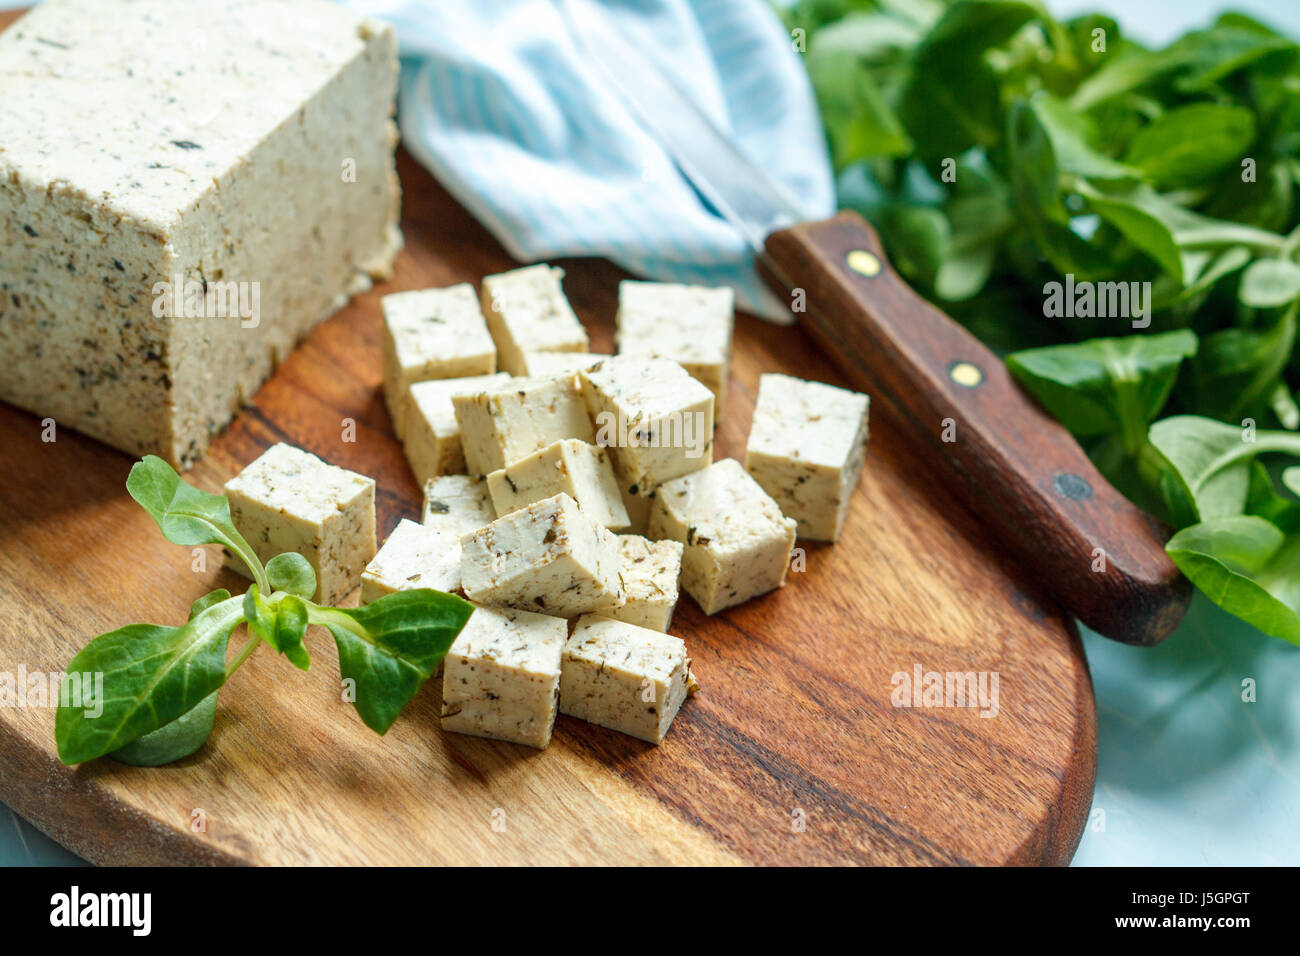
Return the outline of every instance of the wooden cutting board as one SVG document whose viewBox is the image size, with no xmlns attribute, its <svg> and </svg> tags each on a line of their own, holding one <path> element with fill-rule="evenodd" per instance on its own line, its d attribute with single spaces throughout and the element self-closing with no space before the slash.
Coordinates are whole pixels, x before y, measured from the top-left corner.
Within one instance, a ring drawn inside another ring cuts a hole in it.
<svg viewBox="0 0 1300 956">
<path fill-rule="evenodd" d="M 1092 796 L 1096 754 L 1095 708 L 1088 671 L 1075 627 L 991 544 L 985 530 L 934 481 L 887 417 L 874 414 L 866 471 L 837 545 L 806 544 L 806 567 L 777 592 L 709 619 L 684 595 L 672 628 L 689 646 L 703 690 L 686 704 L 660 748 L 563 716 L 547 751 L 441 732 L 439 681 L 432 679 L 385 737 L 371 733 L 342 699 L 330 637 L 313 628 L 314 667 L 306 674 L 259 650 L 223 691 L 214 736 L 196 755 L 165 768 L 132 768 L 105 760 L 69 769 L 55 757 L 53 708 L 0 708 L 0 799 L 76 853 L 100 864 L 250 863 L 255 864 L 937 864 L 1066 863 L 1079 841 Z M 94 635 L 130 622 L 180 623 L 193 599 L 215 587 L 244 588 L 210 548 L 206 570 L 192 571 L 191 551 L 168 544 L 123 489 L 131 458 L 67 430 L 43 443 L 39 418 L 0 403 L 0 671 L 57 672 Z M 211 491 L 275 441 L 286 441 L 377 479 L 380 534 L 420 512 L 420 493 L 391 430 L 380 390 L 380 294 L 471 280 L 514 266 L 495 240 L 403 153 L 405 250 L 395 280 L 359 298 L 321 326 L 292 354 L 188 477 Z M 718 455 L 742 457 L 760 372 L 774 371 L 843 384 L 802 334 L 741 315 L 737 322 L 731 393 L 717 439 Z M 891 703 L 895 673 L 997 672 L 997 716 L 957 707 L 900 708 Z M 564 262 L 568 296 L 591 333 L 593 351 L 610 351 L 619 270 L 601 261 Z M 341 440 L 347 419 L 355 421 L 355 443 Z"/>
</svg>

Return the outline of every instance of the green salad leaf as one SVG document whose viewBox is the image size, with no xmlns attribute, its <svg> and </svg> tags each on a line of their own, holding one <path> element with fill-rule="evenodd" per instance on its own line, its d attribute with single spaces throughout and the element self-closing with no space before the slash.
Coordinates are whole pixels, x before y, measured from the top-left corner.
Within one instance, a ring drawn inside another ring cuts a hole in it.
<svg viewBox="0 0 1300 956">
<path fill-rule="evenodd" d="M 171 722 L 108 754 L 111 758 L 120 762 L 138 766 L 160 766 L 180 760 L 196 752 L 210 737 L 214 726 L 219 692 L 215 691 L 190 710 Z"/>
<path fill-rule="evenodd" d="M 225 497 L 205 492 L 183 481 L 169 464 L 156 456 L 148 455 L 132 467 L 127 480 L 127 489 L 133 499 L 151 515 L 166 538 L 173 543 L 186 546 L 220 543 L 241 558 L 259 582 L 265 586 L 265 575 L 261 564 L 252 548 L 235 527 L 231 516 L 229 502 Z"/>
<path fill-rule="evenodd" d="M 1289 359 L 1296 337 L 1296 311 L 1289 308 L 1269 326 L 1255 329 L 1238 328 L 1221 330 L 1205 337 L 1184 381 L 1184 398 L 1210 417 L 1227 421 L 1240 421 L 1249 409 L 1260 407 L 1266 397 L 1277 388 Z"/>
<path fill-rule="evenodd" d="M 1182 361 L 1196 353 L 1198 344 L 1195 334 L 1186 329 L 1161 334 L 1124 336 L 1021 351 L 1005 357 L 1009 370 L 1039 401 L 1076 435 L 1088 437 L 1113 433 L 1122 434 L 1134 453 L 1144 441 L 1149 423 L 1161 412 L 1172 390 Z"/>
<path fill-rule="evenodd" d="M 1047 136 L 1061 172 L 1098 181 L 1129 181 L 1139 179 L 1142 173 L 1132 165 L 1114 160 L 1091 145 L 1099 138 L 1096 126 L 1087 115 L 1072 111 L 1065 103 L 1041 92 L 1029 100 L 1030 107 Z"/>
<path fill-rule="evenodd" d="M 1268 468 L 1257 459 L 1252 465 L 1244 514 L 1264 518 L 1286 534 L 1300 533 L 1300 499 L 1279 493 Z M 1300 466 L 1284 469 L 1281 476 L 1283 485 L 1294 495 L 1300 496 L 1300 490 L 1297 486 L 1300 475 Z"/>
<path fill-rule="evenodd" d="M 302 599 L 292 594 L 277 594 L 268 599 L 263 598 L 254 584 L 244 596 L 243 611 L 250 631 L 274 650 L 283 654 L 295 666 L 305 671 L 310 669 L 310 656 L 304 644 L 308 623 L 308 608 Z"/>
<path fill-rule="evenodd" d="M 393 593 L 359 609 L 324 608 L 309 604 L 310 623 L 323 625 L 332 633 L 338 648 L 342 678 L 354 682 L 354 704 L 365 725 L 383 735 L 397 716 L 435 670 L 473 611 L 473 605 L 457 597 L 422 589 Z"/>
<path fill-rule="evenodd" d="M 996 144 L 1002 128 L 1000 92 L 995 72 L 985 59 L 986 49 L 1009 39 L 1038 12 L 1033 4 L 1015 1 L 984 0 L 951 5 L 916 44 L 907 67 L 907 76 L 900 90 L 899 113 L 920 154 L 931 157 L 954 156 L 973 146 Z M 952 82 L 954 76 L 961 76 L 961 82 Z"/>
<path fill-rule="evenodd" d="M 1300 264 L 1284 259 L 1261 259 L 1252 263 L 1243 274 L 1239 294 L 1242 304 L 1256 308 L 1273 308 L 1293 302 L 1300 297 Z"/>
<path fill-rule="evenodd" d="M 222 686 L 225 680 L 225 654 L 229 636 L 242 619 L 240 599 L 230 598 L 208 606 L 179 628 L 137 623 L 97 637 L 72 659 L 66 672 L 103 674 L 104 688 L 101 714 L 95 715 L 73 703 L 61 704 L 56 715 L 56 739 L 60 757 L 66 764 L 78 763 L 110 753 L 180 717 Z"/>
<path fill-rule="evenodd" d="M 1163 457 L 1180 493 L 1177 500 L 1171 503 L 1171 512 L 1179 517 L 1179 526 L 1216 518 L 1238 516 L 1244 512 L 1251 481 L 1251 464 L 1260 453 L 1280 453 L 1300 457 L 1300 435 L 1281 431 L 1253 431 L 1195 416 L 1174 416 L 1156 423 L 1150 430 L 1150 442 Z"/>
<path fill-rule="evenodd" d="M 1256 135 L 1255 116 L 1249 109 L 1240 106 L 1211 102 L 1189 104 L 1169 110 L 1138 131 L 1128 145 L 1124 161 L 1141 170 L 1149 182 L 1160 188 L 1179 188 L 1193 186 L 1216 174 L 1245 155 Z"/>
<path fill-rule="evenodd" d="M 266 565 L 266 572 L 269 585 L 272 589 L 289 593 L 305 600 L 310 600 L 315 594 L 317 583 L 315 571 L 305 557 L 295 552 L 286 552 L 272 558 Z"/>
<path fill-rule="evenodd" d="M 225 589 L 216 589 L 193 602 L 190 609 L 188 620 L 192 620 L 203 611 L 214 605 L 225 601 L 231 598 L 230 592 Z"/>
<path fill-rule="evenodd" d="M 1187 527 L 1175 534 L 1166 549 L 1182 572 L 1218 605 L 1269 635 L 1300 645 L 1300 535 L 1286 535 L 1264 518 L 1247 515 L 1220 518 Z"/>
<path fill-rule="evenodd" d="M 311 663 L 305 640 L 310 622 L 326 626 L 336 639 L 343 676 L 356 684 L 355 704 L 365 724 L 383 734 L 437 667 L 473 611 L 472 605 L 457 597 L 428 589 L 398 592 L 359 609 L 330 608 L 309 602 L 317 584 L 315 571 L 303 555 L 292 553 L 277 555 L 264 568 L 232 522 L 228 500 L 190 486 L 165 462 L 150 456 L 135 465 L 128 480 L 129 493 L 151 515 L 169 540 L 184 545 L 222 543 L 254 570 L 257 580 L 242 597 L 220 588 L 192 602 L 186 622 L 178 627 L 135 623 L 93 638 L 67 665 L 67 680 L 55 718 L 55 739 L 61 761 L 76 764 L 107 755 L 123 763 L 145 766 L 163 765 L 194 754 L 213 733 L 219 690 L 262 643 L 305 671 Z M 250 636 L 233 660 L 226 663 L 230 635 L 245 622 Z"/>
<path fill-rule="evenodd" d="M 841 205 L 872 219 L 894 265 L 909 282 L 1005 357 L 1016 380 L 1076 435 L 1103 474 L 1134 501 L 1179 529 L 1202 528 L 1181 540 L 1203 590 L 1223 607 L 1246 607 L 1208 577 L 1207 567 L 1240 576 L 1244 567 L 1216 554 L 1205 537 L 1223 528 L 1226 547 L 1259 520 L 1289 539 L 1294 533 L 1296 472 L 1275 470 L 1277 456 L 1295 455 L 1286 433 L 1300 432 L 1300 351 L 1300 45 L 1251 16 L 1229 12 L 1161 47 L 1149 48 L 1126 36 L 1113 18 L 1094 12 L 1057 20 L 1041 3 L 992 0 L 798 0 L 777 6 L 788 25 L 807 33 L 809 71 L 831 145 Z M 1123 283 L 1133 291 L 1117 312 L 1080 303 L 1048 308 L 1051 288 Z M 1266 567 L 1286 578 L 1288 547 L 1283 544 Z M 1287 587 L 1260 585 L 1273 600 Z M 1246 525 L 1219 525 L 1220 520 L 1246 518 Z"/>
<path fill-rule="evenodd" d="M 1025 350 L 1007 355 L 1006 364 L 1014 376 L 1045 408 L 1083 442 L 1095 464 L 1111 483 L 1143 506 L 1158 509 L 1161 503 L 1151 487 L 1152 458 L 1147 436 L 1149 425 L 1166 405 L 1183 361 L 1197 352 L 1197 337 L 1187 329 L 1165 333 L 1090 340 L 1086 342 Z"/>
</svg>

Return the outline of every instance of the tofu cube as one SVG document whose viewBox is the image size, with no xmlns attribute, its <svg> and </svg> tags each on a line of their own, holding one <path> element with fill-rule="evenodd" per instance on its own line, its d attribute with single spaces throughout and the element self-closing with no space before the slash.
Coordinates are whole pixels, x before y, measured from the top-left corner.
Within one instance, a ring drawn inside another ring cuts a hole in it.
<svg viewBox="0 0 1300 956">
<path fill-rule="evenodd" d="M 487 475 L 545 448 L 557 441 L 570 438 L 595 444 L 595 433 L 575 379 L 569 375 L 541 378 L 519 378 L 454 397 L 453 402 L 467 469 L 472 475 Z"/>
<path fill-rule="evenodd" d="M 650 538 L 671 539 L 684 543 L 681 586 L 696 599 L 706 614 L 712 614 L 784 585 L 796 533 L 796 522 L 784 516 L 777 505 L 735 459 L 724 459 L 701 471 L 665 483 L 655 493 L 650 519 Z"/>
<path fill-rule="evenodd" d="M 708 466 L 713 456 L 713 394 L 672 360 L 631 356 L 617 356 L 579 374 L 583 397 L 596 428 L 596 443 L 613 448 L 615 470 L 633 528 L 638 528 L 638 516 L 648 513 L 648 506 L 626 505 L 627 498 L 647 498 L 661 483 Z"/>
<path fill-rule="evenodd" d="M 509 374 L 499 373 L 493 375 L 419 382 L 411 386 L 406 425 L 403 431 L 404 451 L 417 481 L 422 484 L 440 475 L 464 472 L 466 467 L 461 432 L 452 400 L 457 395 L 503 385 L 510 380 Z"/>
<path fill-rule="evenodd" d="M 566 620 L 517 609 L 476 608 L 444 658 L 441 723 L 444 730 L 545 748 L 549 743 L 557 710 L 562 655 L 567 633 Z"/>
<path fill-rule="evenodd" d="M 598 524 L 615 531 L 627 529 L 629 523 L 607 450 L 575 439 L 564 439 L 489 475 L 487 483 L 497 515 L 504 515 L 537 501 L 563 492 L 573 498 L 586 515 Z"/>
<path fill-rule="evenodd" d="M 466 596 L 475 603 L 493 606 L 508 606 L 560 616 L 572 616 L 610 605 L 622 605 L 624 598 L 620 577 L 621 555 L 616 536 L 587 517 L 568 494 L 558 494 L 495 520 L 488 526 L 462 539 L 461 579 Z"/>
<path fill-rule="evenodd" d="M 868 434 L 869 397 L 863 394 L 778 374 L 760 375 L 760 386 L 746 451 L 745 468 L 779 505 L 783 514 L 797 520 L 799 537 L 834 542 L 842 529 L 852 494 L 860 477 Z"/>
<path fill-rule="evenodd" d="M 619 305 L 616 317 L 616 343 L 620 354 L 657 356 L 679 362 L 690 375 L 710 389 L 715 397 L 715 421 L 722 416 L 727 390 L 734 321 L 734 291 L 730 288 L 623 280 L 619 287 Z"/>
<path fill-rule="evenodd" d="M 574 352 L 551 352 L 532 351 L 523 353 L 523 375 L 531 377 L 545 377 L 566 374 L 575 374 L 580 371 L 589 368 L 612 356 L 604 353 Z"/>
<path fill-rule="evenodd" d="M 400 591 L 425 588 L 451 593 L 460 590 L 460 535 L 402 519 L 361 575 L 361 604 L 369 604 L 385 596 Z"/>
<path fill-rule="evenodd" d="M 462 475 L 445 475 L 430 480 L 425 484 L 422 524 L 455 534 L 458 538 L 484 527 L 497 517 L 486 483 L 483 479 Z"/>
<path fill-rule="evenodd" d="M 152 0 L 45 0 L 0 38 L 0 398 L 137 456 L 154 453 L 181 469 L 190 465 L 309 330 L 378 278 L 388 278 L 401 243 L 393 109 L 399 72 L 392 28 L 324 0 L 223 3 Z M 142 50 L 168 53 L 144 66 Z"/>
<path fill-rule="evenodd" d="M 479 307 L 478 297 L 471 283 L 464 283 L 450 287 L 402 292 L 383 296 L 381 301 L 384 317 L 382 332 L 383 388 L 395 432 L 400 440 L 404 429 L 410 386 L 417 382 L 436 379 L 450 379 L 493 374 L 496 370 L 496 350 Z"/>
<path fill-rule="evenodd" d="M 375 480 L 335 466 L 301 449 L 281 443 L 270 448 L 224 485 L 234 524 L 264 564 L 279 553 L 296 552 L 304 556 L 315 570 L 318 585 L 315 599 L 322 604 L 336 604 L 353 590 L 366 566 L 376 553 Z M 236 571 L 249 574 L 241 561 L 231 561 Z"/>
<path fill-rule="evenodd" d="M 508 272 L 485 277 L 482 286 L 482 303 L 492 337 L 496 344 L 501 369 L 517 376 L 527 375 L 524 352 L 587 352 L 589 343 L 587 333 L 570 306 L 561 287 L 564 270 L 542 263 Z"/>
<path fill-rule="evenodd" d="M 598 611 L 604 616 L 661 632 L 668 631 L 678 598 L 684 546 L 676 540 L 652 541 L 638 535 L 619 535 L 619 542 L 622 559 L 622 578 L 626 600 L 624 605 Z"/>
<path fill-rule="evenodd" d="M 560 712 L 657 744 L 662 741 L 688 693 L 690 663 L 685 644 L 679 638 L 592 613 L 578 619 L 573 633 L 564 644 L 560 685 Z"/>
</svg>

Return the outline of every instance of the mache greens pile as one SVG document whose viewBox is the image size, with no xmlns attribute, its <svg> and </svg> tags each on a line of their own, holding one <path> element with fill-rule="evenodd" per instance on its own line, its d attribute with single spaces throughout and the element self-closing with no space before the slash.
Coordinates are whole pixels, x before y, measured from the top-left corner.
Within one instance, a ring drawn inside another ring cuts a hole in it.
<svg viewBox="0 0 1300 956">
<path fill-rule="evenodd" d="M 1130 498 L 1177 529 L 1166 548 L 1179 567 L 1210 600 L 1266 633 L 1300 645 L 1300 359 L 1295 350 L 1300 287 L 1300 47 L 1247 15 L 1230 13 L 1158 50 L 1125 38 L 1115 20 L 1100 14 L 1058 22 L 1038 3 L 991 0 L 803 0 L 781 10 L 815 85 L 836 170 L 840 205 L 863 213 L 879 230 L 894 265 L 913 285 L 1002 355 L 1019 382 L 1078 437 L 1102 473 Z M 1142 291 L 1121 312 L 1102 307 L 1102 282 Z"/>
</svg>

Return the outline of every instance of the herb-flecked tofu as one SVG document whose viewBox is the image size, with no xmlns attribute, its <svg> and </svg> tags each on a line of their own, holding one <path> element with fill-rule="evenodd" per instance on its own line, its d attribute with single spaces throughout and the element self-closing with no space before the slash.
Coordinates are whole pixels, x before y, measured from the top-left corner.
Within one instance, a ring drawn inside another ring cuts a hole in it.
<svg viewBox="0 0 1300 956">
<path fill-rule="evenodd" d="M 610 605 L 621 605 L 625 599 L 620 575 L 621 555 L 617 537 L 587 517 L 568 494 L 558 494 L 506 515 L 462 540 L 461 580 L 466 595 L 472 602 L 492 606 L 508 606 L 559 616 L 572 616 Z"/>
<path fill-rule="evenodd" d="M 524 354 L 528 352 L 587 352 L 589 345 L 587 333 L 570 306 L 562 290 L 563 270 L 546 264 L 538 264 L 483 278 L 482 303 L 490 331 L 498 350 L 500 368 L 516 376 L 527 376 Z"/>
<path fill-rule="evenodd" d="M 425 484 L 422 524 L 454 533 L 459 537 L 484 527 L 497 517 L 486 482 L 482 479 L 464 475 L 445 475 L 430 480 Z"/>
<path fill-rule="evenodd" d="M 448 731 L 515 742 L 541 749 L 548 746 L 557 710 L 562 653 L 567 633 L 566 620 L 517 609 L 478 608 L 473 613 L 444 658 L 441 726 Z"/>
<path fill-rule="evenodd" d="M 622 606 L 599 610 L 602 615 L 661 632 L 668 631 L 678 598 L 684 546 L 679 541 L 669 540 L 652 541 L 639 535 L 619 535 L 619 542 L 622 559 L 622 576 L 626 599 Z"/>
<path fill-rule="evenodd" d="M 593 444 L 596 436 L 576 382 L 572 374 L 538 378 L 516 378 L 453 397 L 453 404 L 468 472 L 473 475 L 488 475 L 561 440 L 570 438 Z"/>
<path fill-rule="evenodd" d="M 449 593 L 460 590 L 460 536 L 451 532 L 422 525 L 408 519 L 402 519 L 361 574 L 361 604 L 368 604 L 388 595 L 401 591 L 426 588 Z"/>
<path fill-rule="evenodd" d="M 715 393 L 715 420 L 722 417 L 726 397 L 734 321 L 734 291 L 730 288 L 625 280 L 619 285 L 619 304 L 616 320 L 616 340 L 619 354 L 656 356 L 679 362 L 693 377 Z"/>
<path fill-rule="evenodd" d="M 479 307 L 479 299 L 471 283 L 464 283 L 450 287 L 407 291 L 382 296 L 383 319 L 381 346 L 384 394 L 395 432 L 400 440 L 405 427 L 410 385 L 420 381 L 488 375 L 496 372 L 496 350 Z"/>
<path fill-rule="evenodd" d="M 234 524 L 264 564 L 279 553 L 296 552 L 305 557 L 315 570 L 318 585 L 315 599 L 322 604 L 336 604 L 356 587 L 363 570 L 376 553 L 375 480 L 327 463 L 306 451 L 281 443 L 270 448 L 224 485 Z M 240 560 L 232 558 L 231 567 L 243 574 L 249 573 Z"/>
<path fill-rule="evenodd" d="M 563 492 L 572 497 L 586 515 L 599 524 L 614 531 L 625 530 L 629 524 L 628 514 L 623 504 L 607 450 L 575 439 L 564 439 L 489 475 L 487 482 L 497 514 L 503 515 L 541 499 Z"/>
<path fill-rule="evenodd" d="M 648 506 L 628 499 L 647 499 L 658 485 L 673 478 L 707 467 L 713 457 L 713 394 L 675 362 L 659 358 L 618 355 L 579 373 L 583 397 L 596 429 L 596 443 L 612 448 L 614 465 L 634 531 L 648 512 Z"/>
<path fill-rule="evenodd" d="M 564 645 L 560 686 L 560 712 L 657 744 L 662 742 L 687 695 L 695 688 L 685 644 L 679 638 L 596 614 L 579 617 L 572 634 Z"/>
<path fill-rule="evenodd" d="M 378 278 L 388 278 L 401 243 L 393 109 L 398 77 L 397 45 L 391 27 L 324 0 L 185 2 L 174 0 L 45 0 L 0 36 L 0 351 L 0 398 L 138 456 L 153 453 L 178 467 L 187 468 L 309 330 Z"/>
<path fill-rule="evenodd" d="M 418 482 L 424 483 L 437 476 L 464 472 L 466 467 L 462 435 L 453 404 L 454 396 L 506 384 L 511 378 L 506 372 L 492 375 L 418 382 L 411 386 L 405 425 L 402 436 L 406 456 Z"/>
<path fill-rule="evenodd" d="M 796 521 L 785 517 L 775 502 L 735 459 L 724 459 L 701 471 L 670 481 L 656 490 L 650 517 L 650 538 L 675 540 L 684 544 L 681 584 L 708 615 L 783 586 L 796 536 Z"/>
<path fill-rule="evenodd" d="M 553 352 L 531 351 L 523 353 L 523 375 L 529 377 L 545 377 L 566 374 L 575 374 L 594 365 L 612 356 L 604 353 L 574 352 Z"/>
<path fill-rule="evenodd" d="M 779 505 L 783 514 L 798 521 L 798 536 L 834 542 L 842 529 L 852 494 L 861 474 L 868 435 L 869 396 L 836 387 L 779 374 L 762 374 L 746 453 L 745 468 Z"/>
</svg>

